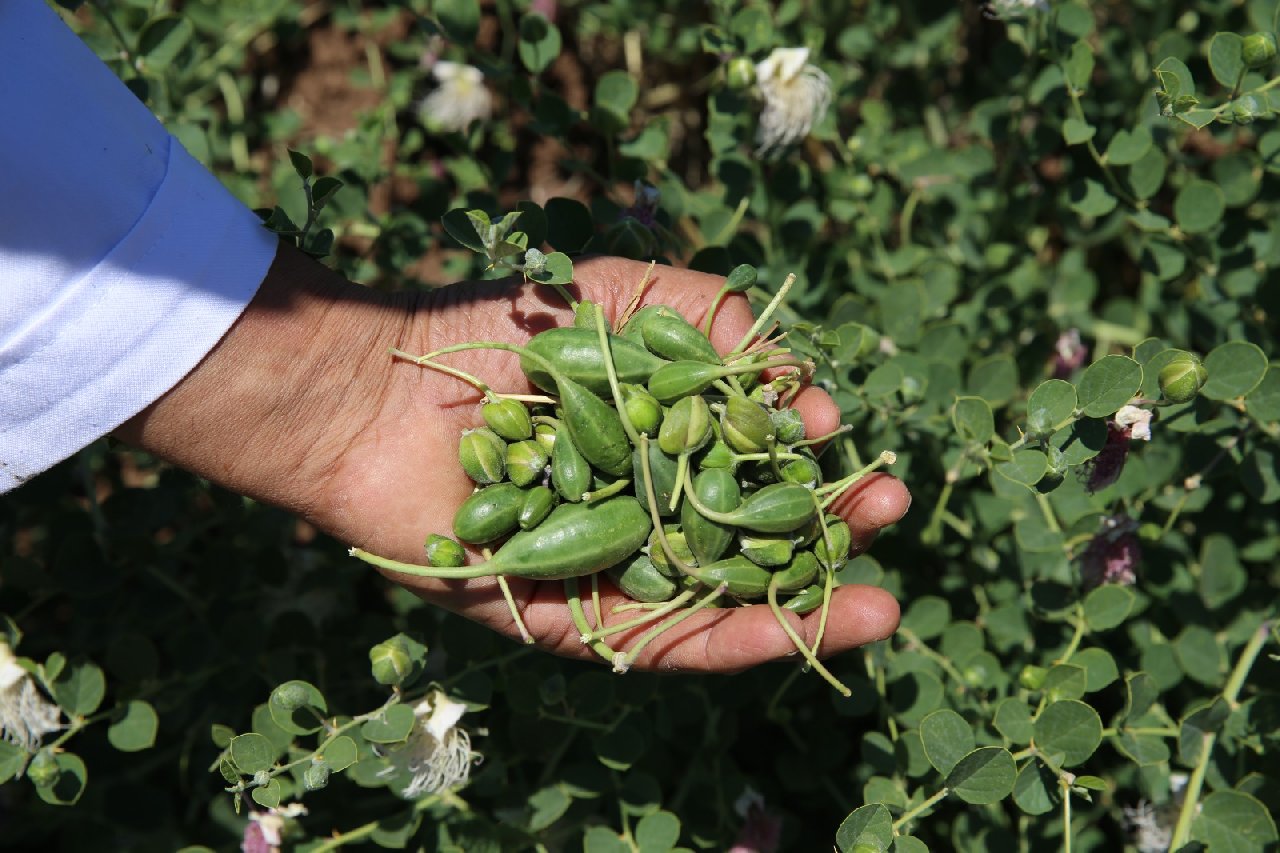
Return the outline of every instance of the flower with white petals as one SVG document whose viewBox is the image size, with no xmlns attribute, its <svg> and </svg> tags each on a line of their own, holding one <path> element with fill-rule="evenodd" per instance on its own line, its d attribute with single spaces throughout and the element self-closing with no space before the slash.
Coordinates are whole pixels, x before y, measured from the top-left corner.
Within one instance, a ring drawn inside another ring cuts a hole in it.
<svg viewBox="0 0 1280 853">
<path fill-rule="evenodd" d="M 0 638 L 0 738 L 28 752 L 35 752 L 39 747 L 43 736 L 61 728 L 61 710 L 47 699 L 26 670 L 20 665 L 6 641 Z"/>
<path fill-rule="evenodd" d="M 241 846 L 242 853 L 276 853 L 282 843 L 282 836 L 286 820 L 308 814 L 307 810 L 301 803 L 292 803 L 285 806 L 261 812 L 251 812 L 243 834 Z"/>
<path fill-rule="evenodd" d="M 465 704 L 450 699 L 442 691 L 433 691 L 414 708 L 415 726 L 404 746 L 389 754 L 389 765 L 378 774 L 382 777 L 392 777 L 407 773 L 411 778 L 398 793 L 407 799 L 413 799 L 465 784 L 468 779 L 471 767 L 480 757 L 471 751 L 469 733 L 457 725 L 466 710 Z"/>
<path fill-rule="evenodd" d="M 1157 809 L 1150 803 L 1144 800 L 1134 807 L 1124 806 L 1123 811 L 1124 819 L 1133 836 L 1134 843 L 1139 853 L 1166 853 L 1172 840 L 1173 826 L 1168 814 Z"/>
<path fill-rule="evenodd" d="M 806 137 L 830 106 L 832 85 L 830 77 L 816 66 L 808 63 L 809 48 L 776 48 L 755 68 L 756 82 L 764 103 L 757 130 L 757 153 L 761 154 L 793 144 Z"/>
<path fill-rule="evenodd" d="M 492 97 L 485 85 L 483 73 L 478 68 L 462 63 L 440 60 L 431 65 L 431 73 L 439 85 L 419 103 L 418 112 L 429 126 L 446 131 L 464 131 L 475 121 L 488 119 L 492 112 Z"/>
<path fill-rule="evenodd" d="M 992 0 L 985 7 L 986 14 L 990 17 L 1011 19 L 1015 18 L 1028 17 L 1033 13 L 1046 11 L 1050 8 L 1048 0 Z"/>
<path fill-rule="evenodd" d="M 1127 431 L 1128 437 L 1132 440 L 1139 440 L 1150 441 L 1151 437 L 1150 425 L 1152 418 L 1151 410 L 1127 404 L 1115 413 L 1114 420 L 1117 425 Z"/>
</svg>

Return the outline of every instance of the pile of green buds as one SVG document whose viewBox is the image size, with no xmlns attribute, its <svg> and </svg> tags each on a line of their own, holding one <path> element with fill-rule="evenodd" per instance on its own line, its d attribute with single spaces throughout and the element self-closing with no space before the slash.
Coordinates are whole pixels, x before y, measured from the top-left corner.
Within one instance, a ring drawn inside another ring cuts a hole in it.
<svg viewBox="0 0 1280 853">
<path fill-rule="evenodd" d="M 454 515 L 454 539 L 432 534 L 426 542 L 427 565 L 405 564 L 355 549 L 350 553 L 385 569 L 436 578 L 497 577 L 522 635 L 529 639 L 504 578 L 565 581 L 570 610 L 584 642 L 624 673 L 649 641 L 704 607 L 743 606 L 764 598 L 805 659 L 844 694 L 849 691 L 815 658 L 837 574 L 848 559 L 852 539 L 847 524 L 827 509 L 854 483 L 894 457 L 889 453 L 845 478 L 827 484 L 815 450 L 843 431 L 809 439 L 799 413 L 789 406 L 811 375 L 812 365 L 796 360 L 766 325 L 794 280 L 790 277 L 738 347 L 721 357 L 707 337 L 716 309 L 726 294 L 753 286 L 757 271 L 742 266 L 729 277 L 699 330 L 671 308 L 653 305 L 627 312 L 611 331 L 598 304 L 575 302 L 575 325 L 544 330 L 523 346 L 499 342 L 467 342 L 418 357 L 395 350 L 396 355 L 467 381 L 483 392 L 483 427 L 463 431 L 458 446 L 459 464 L 478 487 Z M 499 349 L 518 353 L 523 373 L 544 394 L 497 394 L 482 380 L 439 362 L 441 355 L 472 349 Z M 602 572 L 628 597 L 640 615 L 606 627 L 598 611 L 592 628 L 581 605 L 578 578 L 590 577 L 594 589 Z M 822 607 L 818 639 L 808 647 L 783 616 L 782 607 L 803 614 Z M 624 654 L 608 646 L 608 637 L 652 625 Z M 485 562 L 468 566 L 461 542 L 483 547 Z"/>
</svg>

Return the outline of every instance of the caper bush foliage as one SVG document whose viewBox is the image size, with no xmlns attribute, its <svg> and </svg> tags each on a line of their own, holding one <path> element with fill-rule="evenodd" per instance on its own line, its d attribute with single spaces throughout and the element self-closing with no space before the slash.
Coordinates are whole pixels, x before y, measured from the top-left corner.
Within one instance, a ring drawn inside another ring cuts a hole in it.
<svg viewBox="0 0 1280 853">
<path fill-rule="evenodd" d="M 879 583 L 904 601 L 902 628 L 892 639 L 827 662 L 853 696 L 781 663 L 730 677 L 623 675 L 530 651 L 419 603 L 298 522 L 125 449 L 100 443 L 0 501 L 6 643 L 65 726 L 36 743 L 0 742 L 2 843 L 33 849 L 237 849 L 254 822 L 291 850 L 330 850 L 357 844 L 428 850 L 722 851 L 744 837 L 761 850 L 1276 850 L 1280 795 L 1277 600 L 1280 503 L 1280 160 L 1277 0 L 803 3 L 411 0 L 403 4 L 132 0 L 62 6 L 85 40 L 213 171 L 275 228 L 359 281 L 385 288 L 443 284 L 495 266 L 455 242 L 472 210 L 522 236 L 499 256 L 549 280 L 566 280 L 578 252 L 610 252 L 722 273 L 751 264 L 764 302 L 789 272 L 798 276 L 782 320 L 853 428 L 822 456 L 833 477 L 887 448 L 915 497 L 910 514 L 840 572 L 840 581 Z M 480 757 L 467 782 L 408 799 L 402 751 L 420 736 L 415 709 L 444 697 L 467 704 L 460 722 Z M 831 86 L 812 128 L 765 146 L 758 64 L 777 48 L 801 48 Z M 440 59 L 472 66 L 491 101 L 452 128 L 418 99 L 449 90 Z M 350 47 L 336 74 L 350 110 L 316 119 L 329 96 L 295 98 L 334 42 Z M 456 447 L 424 449 L 455 465 Z"/>
</svg>

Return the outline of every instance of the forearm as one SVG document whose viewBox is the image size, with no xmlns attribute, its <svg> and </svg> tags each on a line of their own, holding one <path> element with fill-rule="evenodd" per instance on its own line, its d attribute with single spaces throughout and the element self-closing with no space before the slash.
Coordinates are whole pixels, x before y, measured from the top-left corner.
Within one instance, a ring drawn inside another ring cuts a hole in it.
<svg viewBox="0 0 1280 853">
<path fill-rule="evenodd" d="M 283 243 L 255 298 L 219 343 L 177 386 L 114 432 L 116 436 L 227 488 L 265 502 L 308 515 L 344 448 L 363 422 L 373 419 L 390 361 L 385 355 L 388 344 L 400 340 L 409 315 L 404 302 L 353 284 Z"/>
</svg>

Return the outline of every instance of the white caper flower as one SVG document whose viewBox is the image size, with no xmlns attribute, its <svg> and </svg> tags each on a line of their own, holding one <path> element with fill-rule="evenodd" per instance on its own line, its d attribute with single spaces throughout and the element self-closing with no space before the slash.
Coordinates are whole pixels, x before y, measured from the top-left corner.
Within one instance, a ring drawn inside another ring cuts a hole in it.
<svg viewBox="0 0 1280 853">
<path fill-rule="evenodd" d="M 1116 412 L 1114 419 L 1115 423 L 1127 432 L 1127 436 L 1132 440 L 1151 441 L 1151 435 L 1150 425 L 1152 418 L 1151 410 L 1131 405 L 1126 405 Z"/>
<path fill-rule="evenodd" d="M 763 154 L 796 143 L 808 135 L 830 106 L 832 86 L 831 78 L 816 66 L 808 63 L 809 48 L 776 48 L 755 69 L 757 85 L 764 103 L 757 130 L 757 154 Z"/>
<path fill-rule="evenodd" d="M 464 131 L 475 121 L 488 119 L 492 112 L 493 103 L 491 94 L 485 85 L 483 73 L 475 66 L 440 59 L 431 66 L 431 73 L 439 85 L 418 104 L 418 112 L 429 126 L 446 131 Z"/>
<path fill-rule="evenodd" d="M 1010 19 L 1030 16 L 1033 12 L 1040 12 L 1048 10 L 1049 6 L 1048 0 L 992 0 L 984 7 L 988 17 Z"/>
<path fill-rule="evenodd" d="M 1134 844 L 1139 853 L 1165 853 L 1169 848 L 1172 838 L 1173 827 L 1168 815 L 1158 810 L 1149 802 L 1142 800 L 1135 807 L 1123 806 L 1125 822 L 1133 836 Z"/>
<path fill-rule="evenodd" d="M 61 710 L 47 699 L 26 670 L 20 665 L 5 639 L 0 639 L 0 738 L 28 752 L 35 752 L 39 747 L 43 736 L 61 728 Z"/>
<path fill-rule="evenodd" d="M 411 779 L 399 792 L 403 798 L 412 799 L 465 784 L 469 777 L 471 767 L 480 757 L 471 750 L 469 733 L 457 725 L 466 710 L 465 704 L 453 700 L 440 691 L 434 691 L 414 707 L 416 723 L 406 743 L 389 755 L 390 765 L 379 773 L 379 777 L 393 777 L 407 772 Z"/>
</svg>

